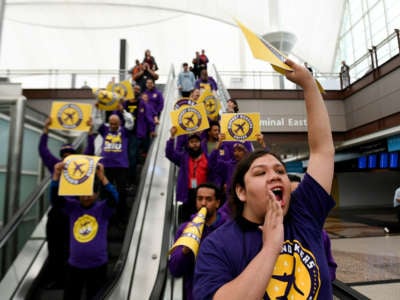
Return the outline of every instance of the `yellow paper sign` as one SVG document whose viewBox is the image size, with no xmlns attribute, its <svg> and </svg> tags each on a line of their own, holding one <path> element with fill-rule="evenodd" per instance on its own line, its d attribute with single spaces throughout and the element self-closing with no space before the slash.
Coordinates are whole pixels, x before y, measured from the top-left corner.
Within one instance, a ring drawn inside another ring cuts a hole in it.
<svg viewBox="0 0 400 300">
<path fill-rule="evenodd" d="M 97 101 L 98 107 L 100 110 L 111 111 L 115 110 L 117 109 L 120 102 L 120 96 L 116 93 L 102 89 L 93 89 L 93 93 Z"/>
<path fill-rule="evenodd" d="M 65 102 L 59 102 L 53 101 L 51 110 L 50 114 L 52 121 L 49 128 L 60 130 L 88 131 L 89 131 L 90 127 L 87 123 L 91 116 L 92 112 L 92 105 L 88 104 Z"/>
<path fill-rule="evenodd" d="M 97 162 L 102 158 L 97 156 L 77 155 L 68 155 L 64 160 L 65 165 L 61 175 L 58 194 L 64 196 L 68 195 L 72 196 L 79 195 L 93 195 L 93 186 L 96 170 Z"/>
<path fill-rule="evenodd" d="M 234 140 L 243 141 L 256 141 L 257 139 L 256 135 L 261 132 L 260 129 L 260 113 L 224 113 L 221 117 L 221 132 L 226 134 L 226 141 L 236 141 Z"/>
<path fill-rule="evenodd" d="M 191 99 L 186 97 L 182 98 L 181 98 L 176 101 L 173 106 L 174 108 L 174 110 L 176 110 L 183 106 L 184 105 L 190 105 L 188 106 L 196 105 L 197 103 Z"/>
<path fill-rule="evenodd" d="M 169 254 L 173 252 L 174 249 L 178 246 L 185 246 L 191 249 L 195 257 L 197 256 L 202 234 L 204 227 L 205 219 L 207 211 L 206 207 L 202 207 L 193 219 L 193 220 L 188 223 L 184 230 L 182 234 L 177 240 L 174 244 L 169 251 Z"/>
<path fill-rule="evenodd" d="M 190 134 L 201 131 L 205 129 L 209 128 L 209 124 L 206 113 L 205 108 L 203 104 L 198 104 L 193 106 L 183 105 L 178 110 L 170 111 L 171 122 L 177 129 L 176 135 Z"/>
<path fill-rule="evenodd" d="M 291 71 L 292 69 L 291 67 L 284 63 L 288 57 L 282 53 L 271 44 L 267 41 L 257 35 L 237 20 L 235 20 L 238 25 L 242 31 L 246 39 L 254 57 L 258 59 L 263 60 L 270 63 L 274 70 L 283 75 L 285 75 L 285 71 Z M 315 80 L 319 89 L 321 93 L 325 93 L 325 91 L 320 83 L 316 80 Z"/>
<path fill-rule="evenodd" d="M 218 118 L 221 107 L 220 101 L 216 98 L 214 94 L 211 90 L 207 89 L 201 95 L 198 101 L 198 103 L 203 103 L 205 107 L 207 115 L 207 117 L 211 120 L 217 120 Z"/>
<path fill-rule="evenodd" d="M 136 98 L 135 97 L 134 92 L 131 83 L 128 81 L 130 80 L 126 80 L 118 83 L 109 83 L 106 88 L 106 90 L 117 94 L 122 98 L 126 99 L 127 100 Z"/>
</svg>

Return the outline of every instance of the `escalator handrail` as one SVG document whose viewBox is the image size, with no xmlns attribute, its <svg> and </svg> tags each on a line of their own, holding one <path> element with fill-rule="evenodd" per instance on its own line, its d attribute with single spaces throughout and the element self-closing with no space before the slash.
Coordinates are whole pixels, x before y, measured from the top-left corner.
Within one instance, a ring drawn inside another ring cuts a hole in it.
<svg viewBox="0 0 400 300">
<path fill-rule="evenodd" d="M 132 209 L 125 235 L 120 255 L 114 267 L 112 274 L 112 280 L 98 295 L 106 299 L 112 297 L 111 295 L 118 289 L 119 282 L 122 276 L 133 277 L 135 270 L 136 263 L 128 267 L 129 268 L 130 275 L 124 275 L 129 254 L 135 253 L 135 262 L 137 259 L 137 255 L 140 244 L 140 240 L 144 218 L 151 187 L 150 185 L 146 187 L 148 183 L 148 177 L 154 178 L 154 174 L 156 167 L 156 162 L 157 156 L 156 154 L 160 152 L 160 126 L 157 126 L 157 137 L 153 142 L 150 148 L 144 165 L 142 169 L 140 182 Z M 167 100 L 169 96 L 171 86 L 175 77 L 174 67 L 171 66 L 166 87 L 163 94 L 165 100 Z M 161 124 L 165 124 L 167 119 L 166 117 L 168 112 L 164 108 L 164 112 L 161 116 Z M 139 241 L 137 244 L 132 247 L 132 239 L 135 239 L 135 234 Z"/>
</svg>

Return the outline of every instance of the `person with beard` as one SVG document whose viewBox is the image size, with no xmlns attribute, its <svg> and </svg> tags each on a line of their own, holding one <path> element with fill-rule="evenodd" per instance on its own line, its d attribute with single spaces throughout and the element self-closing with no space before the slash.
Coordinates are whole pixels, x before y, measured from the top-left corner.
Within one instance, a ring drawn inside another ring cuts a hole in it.
<svg viewBox="0 0 400 300">
<path fill-rule="evenodd" d="M 187 144 L 185 148 L 179 149 L 175 149 L 174 145 L 177 128 L 173 125 L 170 130 L 170 139 L 167 141 L 165 153 L 167 158 L 177 166 L 179 167 L 178 178 L 177 177 L 176 189 L 177 201 L 182 203 L 182 208 L 180 221 L 188 221 L 191 215 L 196 212 L 195 198 L 197 186 L 207 181 L 208 177 L 208 160 L 207 156 L 203 151 L 201 147 L 200 136 L 196 134 L 192 134 L 188 136 Z"/>
<path fill-rule="evenodd" d="M 196 208 L 198 212 L 203 207 L 207 207 L 207 212 L 204 226 L 201 238 L 200 243 L 212 232 L 223 224 L 224 224 L 226 220 L 218 211 L 221 202 L 221 193 L 218 187 L 212 183 L 207 182 L 199 185 L 196 189 Z M 184 293 L 184 299 L 189 300 L 194 299 L 192 292 L 193 282 L 193 277 L 195 262 L 195 254 L 187 247 L 182 245 L 175 248 L 170 255 L 168 262 L 168 267 L 171 274 L 175 277 L 183 277 Z M 175 242 L 179 239 L 189 222 L 184 222 L 179 227 L 175 236 Z"/>
</svg>

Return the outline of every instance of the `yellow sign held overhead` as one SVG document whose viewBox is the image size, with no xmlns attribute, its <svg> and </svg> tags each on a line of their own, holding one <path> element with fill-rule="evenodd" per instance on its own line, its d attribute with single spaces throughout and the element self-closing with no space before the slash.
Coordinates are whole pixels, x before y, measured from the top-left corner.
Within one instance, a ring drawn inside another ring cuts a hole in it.
<svg viewBox="0 0 400 300">
<path fill-rule="evenodd" d="M 203 103 L 205 107 L 207 115 L 210 120 L 218 120 L 219 112 L 221 108 L 221 105 L 219 99 L 217 99 L 212 91 L 208 89 L 206 89 L 201 95 L 198 101 L 196 102 L 201 103 Z"/>
<path fill-rule="evenodd" d="M 135 98 L 134 92 L 131 83 L 130 84 L 129 80 L 125 80 L 118 83 L 112 83 L 112 82 L 107 85 L 106 90 L 117 94 L 121 97 L 119 98 L 123 98 L 126 100 Z"/>
<path fill-rule="evenodd" d="M 225 141 L 257 141 L 257 134 L 261 132 L 260 129 L 260 113 L 224 113 L 221 117 L 221 133 L 225 133 L 226 136 Z"/>
<path fill-rule="evenodd" d="M 115 110 L 117 109 L 120 102 L 120 96 L 116 93 L 102 89 L 93 89 L 93 93 L 97 101 L 98 107 L 100 110 L 111 111 Z"/>
<path fill-rule="evenodd" d="M 49 128 L 59 130 L 90 131 L 90 126 L 86 125 L 91 116 L 92 110 L 92 105 L 88 104 L 65 102 L 61 102 L 53 101 L 50 114 L 52 121 Z"/>
<path fill-rule="evenodd" d="M 93 185 L 95 177 L 97 162 L 102 158 L 97 156 L 77 155 L 68 155 L 64 160 L 65 165 L 61 175 L 58 194 L 62 196 L 71 195 L 69 196 L 82 195 L 93 195 Z"/>
<path fill-rule="evenodd" d="M 205 129 L 209 128 L 209 124 L 206 113 L 205 108 L 203 104 L 192 105 L 194 106 L 185 105 L 181 106 L 178 110 L 170 111 L 171 122 L 177 129 L 176 135 L 190 134 L 192 133 L 199 132 Z"/>
<path fill-rule="evenodd" d="M 268 62 L 271 64 L 274 70 L 283 75 L 285 75 L 285 71 L 292 71 L 292 68 L 285 63 L 287 56 L 282 53 L 271 44 L 257 35 L 237 20 L 235 20 L 245 37 L 252 53 L 255 58 Z M 316 80 L 315 80 L 321 93 L 325 93 L 325 92 L 321 84 Z"/>
</svg>

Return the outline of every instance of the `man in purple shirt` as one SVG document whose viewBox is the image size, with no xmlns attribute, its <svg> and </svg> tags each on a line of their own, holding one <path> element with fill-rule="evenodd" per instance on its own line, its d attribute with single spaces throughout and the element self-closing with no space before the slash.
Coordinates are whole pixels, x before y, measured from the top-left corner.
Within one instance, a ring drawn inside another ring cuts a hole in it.
<svg viewBox="0 0 400 300">
<path fill-rule="evenodd" d="M 49 288 L 53 288 L 62 287 L 64 283 L 65 267 L 68 256 L 69 241 L 68 238 L 68 221 L 65 215 L 56 210 L 52 207 L 50 207 L 47 217 L 46 228 L 46 233 L 48 252 L 48 284 L 45 285 Z M 46 167 L 51 174 L 53 173 L 55 164 L 61 161 L 70 154 L 76 154 L 77 152 L 71 144 L 63 144 L 59 151 L 59 157 L 54 156 L 48 147 L 48 135 L 49 127 L 51 124 L 51 117 L 46 119 L 41 137 L 39 143 L 39 154 L 45 167 Z M 92 121 L 90 117 L 87 125 L 91 127 L 87 137 L 87 144 L 83 154 L 88 155 L 94 155 L 94 143 L 95 135 L 92 130 Z"/>
<path fill-rule="evenodd" d="M 129 163 L 128 156 L 128 131 L 132 129 L 134 125 L 133 116 L 125 110 L 124 111 L 122 104 L 119 105 L 119 110 L 123 117 L 124 121 L 124 125 L 122 127 L 120 117 L 116 114 L 109 115 L 108 124 L 104 123 L 99 127 L 98 132 L 103 138 L 101 156 L 103 157 L 101 161 L 104 165 L 106 175 L 110 182 L 116 185 L 120 197 L 117 209 L 117 222 L 125 223 L 127 216 L 127 204 L 126 204 L 128 176 Z"/>
<path fill-rule="evenodd" d="M 146 81 L 146 90 L 143 92 L 148 95 L 149 103 L 152 106 L 153 110 L 158 117 L 160 117 L 162 111 L 164 106 L 164 99 L 162 94 L 155 86 L 154 80 L 150 78 L 149 77 Z"/>
<path fill-rule="evenodd" d="M 196 189 L 196 207 L 198 211 L 203 207 L 207 207 L 207 213 L 204 228 L 201 237 L 200 243 L 212 232 L 226 221 L 218 211 L 220 205 L 221 193 L 217 186 L 211 183 L 202 183 Z M 195 261 L 194 253 L 187 246 L 179 246 L 174 249 L 169 258 L 168 265 L 171 274 L 175 277 L 183 277 L 185 298 L 187 300 L 193 300 L 192 288 L 193 286 L 193 276 Z M 175 235 L 175 242 L 180 237 L 189 222 L 186 222 L 181 224 Z"/>
<path fill-rule="evenodd" d="M 65 164 L 64 162 L 60 162 L 55 165 L 52 180 L 50 187 L 51 191 L 50 196 L 51 203 L 55 208 L 60 210 L 68 216 L 70 231 L 69 235 L 70 243 L 70 254 L 68 260 L 68 266 L 67 277 L 64 295 L 64 299 L 80 299 L 85 285 L 86 287 L 86 299 L 94 299 L 97 293 L 106 282 L 106 277 L 108 257 L 107 248 L 107 234 L 108 222 L 118 201 L 118 194 L 115 188 L 108 180 L 104 173 L 104 168 L 102 164 L 98 164 L 96 170 L 96 179 L 94 183 L 93 191 L 93 195 L 66 198 L 58 195 L 59 180 Z M 99 191 L 100 185 L 102 185 L 106 196 L 102 201 L 96 201 L 99 196 Z"/>
<path fill-rule="evenodd" d="M 199 89 L 201 89 L 199 90 L 208 88 L 212 91 L 217 91 L 218 89 L 217 83 L 216 82 L 213 77 L 209 76 L 208 75 L 207 69 L 203 69 L 202 71 L 201 69 L 200 77 L 195 83 L 195 88 Z"/>
</svg>

